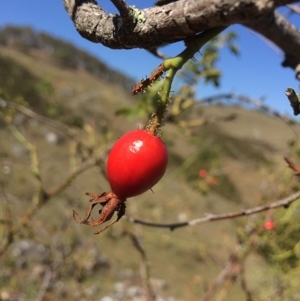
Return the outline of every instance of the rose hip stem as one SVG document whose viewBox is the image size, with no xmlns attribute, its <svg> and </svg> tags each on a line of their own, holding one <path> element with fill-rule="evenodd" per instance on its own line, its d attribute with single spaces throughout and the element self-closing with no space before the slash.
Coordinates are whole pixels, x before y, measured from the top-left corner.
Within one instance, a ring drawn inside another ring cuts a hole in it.
<svg viewBox="0 0 300 301">
<path fill-rule="evenodd" d="M 214 37 L 228 27 L 218 27 L 209 29 L 185 41 L 187 48 L 175 57 L 168 59 L 163 62 L 163 69 L 160 64 L 159 68 L 167 71 L 162 90 L 160 94 L 160 98 L 157 103 L 156 112 L 152 114 L 152 115 L 145 128 L 151 133 L 155 135 L 160 135 L 160 128 L 163 124 L 164 118 L 167 112 L 168 106 L 170 99 L 169 95 L 171 90 L 172 83 L 177 71 L 182 68 L 185 63 L 189 60 L 193 58 L 195 54 L 199 51 L 201 47 Z"/>
</svg>

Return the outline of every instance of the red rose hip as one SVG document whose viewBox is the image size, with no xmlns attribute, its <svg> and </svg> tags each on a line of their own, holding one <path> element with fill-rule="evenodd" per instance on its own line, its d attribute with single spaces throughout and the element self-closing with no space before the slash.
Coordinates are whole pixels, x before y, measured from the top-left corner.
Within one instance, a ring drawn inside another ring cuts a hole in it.
<svg viewBox="0 0 300 301">
<path fill-rule="evenodd" d="M 167 167 L 168 157 L 166 146 L 161 139 L 145 130 L 134 130 L 126 134 L 119 138 L 112 148 L 108 158 L 107 167 L 107 176 L 112 190 L 120 199 L 124 199 L 138 195 L 150 189 L 161 179 L 165 172 Z"/>
<path fill-rule="evenodd" d="M 82 220 L 77 212 L 73 209 L 73 218 L 77 223 L 84 224 L 91 226 L 98 226 L 110 220 L 116 211 L 117 213 L 117 218 L 102 229 L 94 233 L 99 234 L 119 220 L 125 214 L 126 206 L 126 199 L 130 197 L 136 196 L 152 188 L 163 176 L 167 168 L 168 158 L 166 147 L 162 140 L 158 137 L 145 130 L 134 130 L 119 138 L 112 148 L 109 155 L 107 165 L 107 175 L 111 187 L 111 191 L 98 194 L 86 193 L 90 198 L 90 205 L 85 216 Z M 90 219 L 91 213 L 94 207 L 99 204 L 103 207 L 99 211 L 99 216 L 98 220 Z"/>
</svg>

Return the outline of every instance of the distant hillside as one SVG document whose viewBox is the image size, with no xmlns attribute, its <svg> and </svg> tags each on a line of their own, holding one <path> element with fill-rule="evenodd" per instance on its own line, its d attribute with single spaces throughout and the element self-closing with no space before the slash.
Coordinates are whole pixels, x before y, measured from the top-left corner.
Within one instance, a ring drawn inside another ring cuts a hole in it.
<svg viewBox="0 0 300 301">
<path fill-rule="evenodd" d="M 77 70 L 85 70 L 98 77 L 106 80 L 112 83 L 116 83 L 128 89 L 133 85 L 134 80 L 117 71 L 112 69 L 98 59 L 84 51 L 77 48 L 73 45 L 67 42 L 49 35 L 49 34 L 42 32 L 37 32 L 29 27 L 21 27 L 7 26 L 0 29 L 0 45 L 11 47 L 22 51 L 23 52 L 29 52 L 33 50 L 40 50 L 48 56 L 59 66 L 65 68 Z"/>
</svg>

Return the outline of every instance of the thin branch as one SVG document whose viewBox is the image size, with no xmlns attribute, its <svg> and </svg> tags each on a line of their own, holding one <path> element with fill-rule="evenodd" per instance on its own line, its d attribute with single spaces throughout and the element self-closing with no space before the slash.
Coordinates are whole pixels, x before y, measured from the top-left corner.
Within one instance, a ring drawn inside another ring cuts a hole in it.
<svg viewBox="0 0 300 301">
<path fill-rule="evenodd" d="M 130 238 L 132 243 L 135 248 L 139 253 L 141 255 L 142 261 L 142 277 L 146 292 L 146 300 L 149 301 L 153 301 L 156 299 L 153 287 L 152 287 L 150 279 L 150 269 L 148 261 L 146 252 L 137 236 L 130 232 L 126 231 L 125 234 L 127 234 Z"/>
<path fill-rule="evenodd" d="M 241 250 L 239 247 L 230 257 L 224 268 L 218 275 L 210 286 L 201 300 L 202 301 L 209 301 L 217 290 L 230 276 L 233 272 L 240 264 L 240 254 Z"/>
<path fill-rule="evenodd" d="M 284 61 L 282 62 L 282 66 L 291 68 L 295 70 L 295 77 L 300 80 L 300 74 L 297 68 L 300 63 L 300 58 L 299 54 L 300 50 L 300 31 L 291 23 L 281 15 L 277 11 L 261 18 L 245 23 L 248 27 L 263 35 L 265 37 L 271 41 L 276 45 L 283 51 L 284 55 Z"/>
<path fill-rule="evenodd" d="M 162 6 L 168 4 L 172 2 L 175 2 L 179 0 L 157 0 L 155 4 L 155 6 Z"/>
<path fill-rule="evenodd" d="M 209 288 L 206 292 L 201 301 L 209 301 L 213 296 L 219 287 L 220 288 L 223 284 L 223 289 L 221 292 L 222 297 L 227 294 L 228 290 L 232 285 L 236 278 L 239 274 L 243 274 L 243 267 L 242 263 L 250 253 L 251 249 L 252 249 L 256 242 L 256 238 L 261 234 L 264 229 L 263 227 L 259 227 L 252 232 L 248 240 L 241 244 L 237 246 L 234 252 L 230 255 L 228 260 L 224 268 L 218 275 L 212 283 Z M 247 293 L 248 300 L 251 295 Z"/>
<path fill-rule="evenodd" d="M 126 29 L 126 30 L 131 29 L 135 26 L 134 18 L 133 17 L 132 8 L 123 0 L 111 0 L 112 4 L 113 3 L 120 13 L 120 14 L 122 21 L 122 25 L 124 25 Z"/>
<path fill-rule="evenodd" d="M 0 107 L 4 108 L 7 107 L 12 108 L 20 112 L 26 116 L 31 118 L 37 121 L 45 124 L 59 131 L 74 140 L 74 133 L 65 125 L 61 123 L 41 115 L 36 113 L 30 109 L 17 103 L 5 100 L 4 99 L 0 97 Z"/>
<path fill-rule="evenodd" d="M 130 12 L 130 6 L 123 0 L 111 0 L 111 1 L 118 10 L 120 12 L 120 16 L 122 17 L 124 16 L 128 16 Z"/>
<path fill-rule="evenodd" d="M 220 101 L 227 100 L 236 100 L 240 102 L 252 105 L 256 107 L 261 111 L 265 113 L 269 114 L 282 120 L 293 131 L 295 135 L 299 137 L 299 135 L 292 126 L 295 125 L 296 121 L 288 116 L 281 113 L 266 105 L 260 100 L 248 97 L 248 96 L 241 95 L 234 93 L 223 93 L 219 94 L 196 100 L 190 98 L 188 105 L 183 108 L 178 108 L 175 113 L 171 110 L 167 118 L 167 122 L 173 122 L 179 114 L 180 114 L 185 110 L 191 108 L 192 106 L 204 104 L 209 104 Z M 227 115 L 228 119 L 235 116 L 228 116 Z M 198 125 L 202 125 L 199 121 Z M 174 106 L 171 108 L 174 109 Z M 176 98 L 175 103 L 176 105 Z M 180 121 L 179 124 L 180 126 Z"/>
<path fill-rule="evenodd" d="M 98 162 L 102 160 L 102 158 L 95 158 L 93 157 L 76 167 L 76 168 L 73 172 L 57 185 L 40 195 L 39 201 L 38 201 L 36 205 L 29 209 L 26 214 L 24 214 L 23 218 L 21 218 L 20 224 L 15 227 L 14 232 L 18 232 L 31 218 L 38 210 L 44 204 L 51 198 L 58 194 L 59 193 L 68 186 L 69 186 L 72 181 L 81 173 L 90 168 L 96 165 L 97 165 Z"/>
<path fill-rule="evenodd" d="M 208 103 L 216 102 L 222 100 L 228 100 L 235 99 L 240 102 L 252 105 L 256 107 L 260 110 L 265 113 L 267 113 L 279 118 L 288 124 L 295 124 L 295 120 L 294 120 L 290 118 L 286 115 L 282 114 L 274 109 L 266 105 L 260 100 L 252 98 L 247 96 L 241 95 L 234 93 L 221 93 L 223 94 L 219 94 L 201 99 L 195 101 L 195 104 Z"/>
<path fill-rule="evenodd" d="M 31 143 L 19 130 L 16 126 L 10 124 L 10 129 L 12 133 L 15 137 L 28 151 L 30 155 L 31 166 L 31 170 L 33 174 L 36 179 L 37 184 L 37 188 L 32 198 L 32 208 L 39 208 L 40 204 L 41 197 L 45 195 L 45 191 L 44 191 L 42 183 L 40 170 L 38 157 L 37 155 L 36 146 Z M 4 252 L 11 243 L 13 242 L 15 233 L 13 226 L 9 226 L 5 239 L 2 241 L 2 245 L 0 249 L 0 254 Z M 14 221 L 12 217 L 9 221 L 12 225 Z"/>
<path fill-rule="evenodd" d="M 11 223 L 12 214 L 10 208 L 8 204 L 8 199 L 6 191 L 4 186 L 2 182 L 2 187 L 4 198 L 3 197 L 4 200 L 2 205 L 2 209 L 3 219 L 1 219 L 1 224 L 3 224 L 3 231 L 1 240 L 6 240 L 8 244 L 12 243 L 13 241 L 13 237 L 11 229 L 12 229 L 12 221 Z"/>
<path fill-rule="evenodd" d="M 244 292 L 246 297 L 246 301 L 254 301 L 252 294 L 248 286 L 247 280 L 245 274 L 245 269 L 244 265 L 241 265 L 240 278 L 241 283 L 241 287 Z"/>
<path fill-rule="evenodd" d="M 65 188 L 70 185 L 71 182 L 80 174 L 86 170 L 103 162 L 104 162 L 104 155 L 102 155 L 98 157 L 92 157 L 79 165 L 74 169 L 74 171 L 56 186 L 46 192 L 47 199 L 48 198 L 53 197 L 53 196 L 58 194 L 59 193 Z M 102 163 L 101 166 L 103 165 Z"/>
<path fill-rule="evenodd" d="M 171 111 L 170 115 L 168 115 L 169 120 L 166 121 L 171 121 L 179 115 L 185 110 L 197 105 L 206 104 L 210 104 L 221 101 L 227 100 L 227 101 L 231 100 L 235 100 L 241 103 L 249 104 L 256 107 L 261 111 L 268 114 L 278 118 L 284 122 L 289 125 L 293 125 L 297 122 L 295 120 L 284 114 L 282 114 L 276 110 L 264 104 L 264 102 L 258 99 L 255 99 L 247 96 L 241 95 L 234 93 L 220 93 L 222 94 L 217 94 L 203 98 L 194 100 L 195 99 L 190 99 L 186 101 L 187 105 L 183 108 L 176 108 L 176 112 L 174 113 Z M 230 115 L 226 118 L 230 119 L 236 116 Z M 175 103 L 176 105 L 176 98 Z"/>
<path fill-rule="evenodd" d="M 186 222 L 174 223 L 154 223 L 141 220 L 126 216 L 125 217 L 127 220 L 133 223 L 140 224 L 145 226 L 163 228 L 168 228 L 172 231 L 178 228 L 188 226 L 194 226 L 198 224 L 215 221 L 231 219 L 244 216 L 248 216 L 272 209 L 282 207 L 287 207 L 294 202 L 300 198 L 300 191 L 299 191 L 291 195 L 286 198 L 263 205 L 239 211 L 216 215 L 214 214 L 207 214 L 205 217 L 191 220 Z"/>
<path fill-rule="evenodd" d="M 263 112 L 271 115 L 280 119 L 286 124 L 287 124 L 297 137 L 299 137 L 299 135 L 292 126 L 297 122 L 291 118 L 286 115 L 282 114 L 281 113 L 266 105 L 260 100 L 251 98 L 246 96 L 235 94 L 237 93 L 224 93 L 226 94 L 213 95 L 215 96 L 205 98 L 195 101 L 194 105 L 204 103 L 210 103 L 225 99 L 227 100 L 231 99 L 235 99 L 240 102 L 253 105 Z"/>
<path fill-rule="evenodd" d="M 12 133 L 15 137 L 28 151 L 30 155 L 31 163 L 31 170 L 33 174 L 37 180 L 39 187 L 38 191 L 39 190 L 43 191 L 42 190 L 41 175 L 39 164 L 39 163 L 36 146 L 29 141 L 21 132 L 15 125 L 10 125 L 9 127 Z"/>
<path fill-rule="evenodd" d="M 155 48 L 148 50 L 148 51 L 156 57 L 160 59 L 166 60 L 168 57 L 162 52 L 157 49 L 159 48 Z"/>
<path fill-rule="evenodd" d="M 237 278 L 241 272 L 242 268 L 242 264 L 238 261 L 234 266 L 233 264 L 231 271 L 230 270 L 221 289 L 215 300 L 218 301 L 224 301 L 230 290 L 234 284 L 237 280 Z"/>
<path fill-rule="evenodd" d="M 44 300 L 45 295 L 51 283 L 52 276 L 52 272 L 49 268 L 45 273 L 42 284 L 38 292 L 37 296 L 35 300 L 37 301 L 41 301 Z"/>
<path fill-rule="evenodd" d="M 285 160 L 288 165 L 289 169 L 290 168 L 294 171 L 294 175 L 299 176 L 300 176 L 300 168 L 295 164 L 294 164 L 292 160 L 287 157 L 284 157 Z"/>
</svg>

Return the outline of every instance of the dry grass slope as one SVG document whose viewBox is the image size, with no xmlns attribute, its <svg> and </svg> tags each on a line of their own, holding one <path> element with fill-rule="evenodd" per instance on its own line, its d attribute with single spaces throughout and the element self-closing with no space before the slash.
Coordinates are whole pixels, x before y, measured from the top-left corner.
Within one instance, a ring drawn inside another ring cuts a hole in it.
<svg viewBox="0 0 300 301">
<path fill-rule="evenodd" d="M 211 280 L 216 277 L 236 245 L 236 230 L 247 222 L 248 218 L 210 223 L 171 231 L 164 229 L 149 228 L 131 224 L 124 219 L 100 236 L 93 236 L 93 229 L 73 222 L 72 207 L 83 215 L 89 202 L 84 195 L 85 191 L 98 192 L 109 189 L 108 184 L 99 167 L 93 167 L 80 175 L 61 193 L 47 203 L 34 217 L 29 226 L 22 231 L 8 250 L 1 258 L 0 285 L 0 297 L 6 292 L 17 297 L 10 300 L 36 300 L 42 286 L 47 280 L 47 274 L 52 279 L 42 300 L 98 300 L 112 292 L 117 281 L 133 288 L 140 285 L 140 255 L 131 243 L 126 231 L 132 232 L 140 237 L 151 267 L 151 277 L 157 280 L 155 286 L 161 296 L 172 296 L 181 300 L 200 300 Z M 222 106 L 202 107 L 203 115 L 237 114 L 237 119 L 231 122 L 200 127 L 195 136 L 187 136 L 185 132 L 172 125 L 165 125 L 163 137 L 168 145 L 172 160 L 166 175 L 151 191 L 129 200 L 127 206 L 127 215 L 154 222 L 170 222 L 201 217 L 206 213 L 224 213 L 259 204 L 261 193 L 261 185 L 266 184 L 266 174 L 270 164 L 276 164 L 278 170 L 284 170 L 283 156 L 288 150 L 287 143 L 296 137 L 288 126 L 281 121 L 254 111 L 248 111 L 238 107 Z M 122 117 L 115 117 L 114 113 L 120 106 L 133 105 L 134 99 L 122 88 L 82 71 L 73 71 L 57 68 L 42 52 L 22 53 L 14 49 L 0 47 L 0 55 L 14 60 L 39 78 L 46 78 L 54 88 L 53 97 L 64 104 L 71 114 L 79 115 L 86 124 L 84 130 L 76 129 L 76 135 L 89 143 L 104 143 L 105 150 L 124 132 L 145 121 L 137 118 L 131 122 Z M 28 206 L 36 187 L 36 181 L 30 170 L 30 158 L 28 152 L 12 135 L 8 127 L 2 125 L 0 130 L 2 171 L 0 175 L 2 214 L 8 205 L 12 219 L 16 222 Z M 70 174 L 70 141 L 62 134 L 33 120 L 20 120 L 19 127 L 28 140 L 36 146 L 44 186 L 48 190 Z M 198 183 L 198 170 L 203 166 L 214 169 L 227 184 L 220 190 L 214 189 L 205 194 L 190 186 L 190 182 Z M 259 285 L 263 273 L 268 268 L 258 256 L 252 256 L 247 262 L 251 270 L 251 283 L 254 288 Z M 225 300 L 243 300 L 244 296 L 240 288 L 236 285 Z M 205 155 L 214 153 L 215 166 L 210 163 Z M 60 255 L 69 253 L 61 262 Z M 106 140 L 102 138 L 106 132 Z"/>
</svg>

